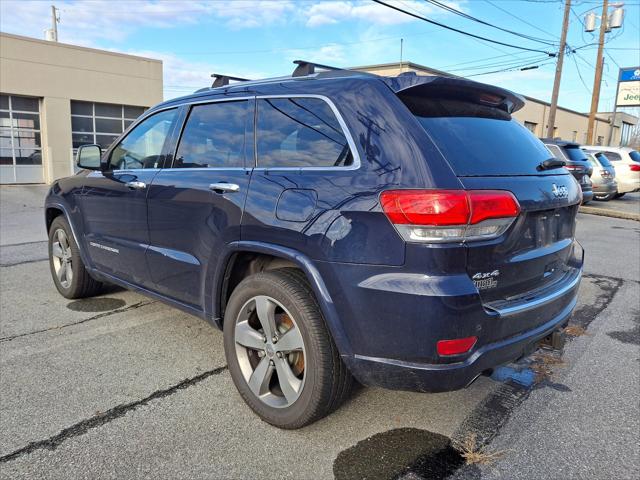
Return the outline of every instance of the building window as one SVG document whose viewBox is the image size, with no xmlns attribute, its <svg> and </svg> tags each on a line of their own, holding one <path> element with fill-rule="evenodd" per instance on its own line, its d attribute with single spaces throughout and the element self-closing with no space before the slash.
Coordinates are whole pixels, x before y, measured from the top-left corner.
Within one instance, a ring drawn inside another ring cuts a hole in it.
<svg viewBox="0 0 640 480">
<path fill-rule="evenodd" d="M 537 124 L 538 123 L 535 123 L 526 121 L 525 120 L 524 125 L 528 130 L 534 134 L 536 134 Z"/>
<path fill-rule="evenodd" d="M 621 135 L 620 142 L 620 146 L 625 146 L 629 144 L 631 138 L 631 134 L 633 126 L 632 124 L 624 122 L 622 122 Z"/>
<path fill-rule="evenodd" d="M 578 131 L 572 131 L 572 141 L 575 142 L 577 141 Z"/>
<path fill-rule="evenodd" d="M 12 183 L 16 182 L 33 183 L 43 182 L 42 173 L 42 152 L 40 125 L 39 98 L 0 94 L 0 166 L 2 166 L 2 178 L 1 183 Z"/>
<path fill-rule="evenodd" d="M 596 144 L 599 145 L 603 145 L 604 140 L 604 136 L 599 136 L 598 135 Z"/>
<path fill-rule="evenodd" d="M 98 144 L 104 149 L 108 148 L 131 123 L 145 111 L 144 107 L 78 101 L 71 100 L 72 141 L 74 150 L 85 144 Z"/>
</svg>

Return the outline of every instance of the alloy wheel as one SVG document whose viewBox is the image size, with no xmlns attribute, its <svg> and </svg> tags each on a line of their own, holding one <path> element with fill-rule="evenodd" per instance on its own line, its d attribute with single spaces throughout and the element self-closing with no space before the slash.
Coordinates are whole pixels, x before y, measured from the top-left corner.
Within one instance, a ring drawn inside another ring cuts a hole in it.
<svg viewBox="0 0 640 480">
<path fill-rule="evenodd" d="M 68 237 L 66 233 L 63 229 L 57 229 L 53 235 L 52 244 L 52 258 L 55 274 L 60 284 L 64 289 L 69 288 L 73 280 L 72 259 L 72 253 Z"/>
<path fill-rule="evenodd" d="M 279 408 L 289 407 L 298 399 L 304 386 L 306 357 L 303 337 L 294 318 L 281 303 L 268 296 L 256 296 L 247 301 L 237 316 L 235 328 L 235 351 L 242 374 L 250 389 L 258 399 L 269 406 Z"/>
</svg>

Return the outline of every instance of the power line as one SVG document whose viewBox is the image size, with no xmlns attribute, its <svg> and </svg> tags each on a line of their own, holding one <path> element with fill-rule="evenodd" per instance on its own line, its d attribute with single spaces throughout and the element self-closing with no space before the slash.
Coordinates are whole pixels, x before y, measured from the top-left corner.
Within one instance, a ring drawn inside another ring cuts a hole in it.
<svg viewBox="0 0 640 480">
<path fill-rule="evenodd" d="M 514 71 L 525 71 L 529 70 L 536 69 L 543 66 L 555 63 L 553 60 L 534 65 L 526 64 L 516 67 L 505 69 L 496 70 L 492 71 L 479 73 L 466 76 L 465 78 L 469 78 L 471 77 L 487 75 L 497 73 L 507 72 Z"/>
<path fill-rule="evenodd" d="M 402 9 L 393 5 L 388 4 L 380 0 L 373 0 L 374 2 L 410 16 L 451 31 L 477 39 L 486 41 L 491 43 L 521 50 L 542 53 L 551 56 L 556 55 L 542 50 L 529 48 L 498 41 L 485 37 L 466 32 L 420 15 Z"/>
<path fill-rule="evenodd" d="M 493 2 L 489 0 L 483 0 L 491 5 L 495 8 L 498 9 L 512 17 L 533 28 L 541 32 L 552 36 L 557 39 L 557 35 L 551 33 L 525 20 L 520 17 L 515 15 L 507 10 L 497 5 Z"/>
<path fill-rule="evenodd" d="M 481 24 L 528 40 L 545 44 L 553 47 L 557 42 L 550 42 L 549 40 L 531 36 L 497 26 L 461 11 L 442 3 L 437 0 L 425 0 L 425 1 L 446 11 L 462 17 L 464 18 Z"/>
</svg>

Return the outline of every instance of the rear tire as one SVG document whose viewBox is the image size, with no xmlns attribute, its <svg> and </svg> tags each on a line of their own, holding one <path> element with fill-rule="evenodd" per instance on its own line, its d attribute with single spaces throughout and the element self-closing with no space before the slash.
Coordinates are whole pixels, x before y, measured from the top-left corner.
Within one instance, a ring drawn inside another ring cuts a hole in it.
<svg viewBox="0 0 640 480">
<path fill-rule="evenodd" d="M 626 192 L 624 193 L 617 193 L 614 198 L 622 198 L 626 193 Z"/>
<path fill-rule="evenodd" d="M 224 338 L 225 352 L 231 376 L 240 394 L 248 405 L 261 419 L 279 428 L 290 429 L 300 428 L 321 419 L 339 407 L 348 397 L 354 380 L 342 360 L 327 328 L 312 290 L 303 274 L 295 269 L 287 268 L 259 273 L 244 279 L 234 290 L 227 305 L 224 318 Z M 294 349 L 293 337 L 298 339 Z M 267 339 L 275 331 L 274 337 Z"/>
<path fill-rule="evenodd" d="M 64 216 L 58 216 L 53 221 L 49 230 L 48 248 L 50 269 L 55 286 L 61 295 L 69 299 L 76 299 L 94 296 L 102 290 L 102 283 L 92 278 L 87 271 L 80 256 L 79 250 L 68 222 Z"/>
</svg>

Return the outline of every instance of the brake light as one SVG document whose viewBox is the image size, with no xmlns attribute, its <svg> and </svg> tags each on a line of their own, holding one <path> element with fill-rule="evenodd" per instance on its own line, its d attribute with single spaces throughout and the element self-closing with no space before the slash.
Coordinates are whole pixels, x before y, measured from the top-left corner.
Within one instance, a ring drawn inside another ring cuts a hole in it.
<svg viewBox="0 0 640 480">
<path fill-rule="evenodd" d="M 612 178 L 612 177 L 611 173 L 607 170 L 606 169 L 602 169 L 601 171 L 600 169 L 600 173 L 603 178 Z"/>
<path fill-rule="evenodd" d="M 640 164 L 633 164 L 629 166 L 630 170 L 636 172 L 640 172 Z"/>
<path fill-rule="evenodd" d="M 471 337 L 449 340 L 441 340 L 437 342 L 437 351 L 438 355 L 442 356 L 457 355 L 469 352 L 473 347 L 477 341 L 477 336 L 471 336 Z"/>
<path fill-rule="evenodd" d="M 564 169 L 565 168 L 570 171 L 579 171 L 583 170 L 583 167 L 578 166 L 574 165 L 565 165 Z"/>
<path fill-rule="evenodd" d="M 455 242 L 494 238 L 505 232 L 520 212 L 520 207 L 512 192 L 505 191 L 477 190 L 473 191 L 457 190 L 390 190 L 382 193 L 380 198 L 382 209 L 404 239 L 410 242 Z"/>
</svg>

